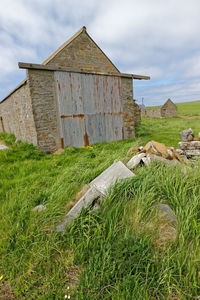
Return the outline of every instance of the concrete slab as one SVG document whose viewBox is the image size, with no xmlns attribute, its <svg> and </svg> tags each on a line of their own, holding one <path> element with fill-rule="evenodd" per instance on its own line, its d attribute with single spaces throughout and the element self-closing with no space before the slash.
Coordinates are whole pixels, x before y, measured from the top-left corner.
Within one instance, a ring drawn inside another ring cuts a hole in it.
<svg viewBox="0 0 200 300">
<path fill-rule="evenodd" d="M 90 186 L 95 188 L 99 191 L 104 195 L 105 195 L 108 188 L 112 185 L 118 180 L 128 178 L 135 176 L 121 161 L 120 161 L 113 163 L 110 167 L 103 172 L 90 183 Z"/>
<path fill-rule="evenodd" d="M 119 162 L 114 163 L 107 169 L 103 172 L 90 183 L 90 188 L 81 198 L 68 213 L 63 221 L 56 227 L 56 231 L 64 233 L 65 229 L 66 226 L 70 226 L 71 222 L 76 218 L 77 218 L 82 209 L 84 209 L 88 207 L 94 202 L 98 199 L 102 200 L 103 195 L 105 195 L 108 188 L 114 184 L 117 180 L 129 178 L 135 176 L 121 161 L 117 161 Z"/>
<path fill-rule="evenodd" d="M 175 226 L 177 225 L 177 219 L 174 212 L 173 211 L 169 206 L 170 205 L 164 204 L 159 204 L 158 210 L 161 215 L 167 219 L 165 220 L 167 220 Z"/>
<path fill-rule="evenodd" d="M 63 221 L 56 227 L 56 231 L 59 232 L 63 232 L 64 234 L 65 228 L 66 226 L 70 226 L 71 222 L 76 218 L 77 218 L 82 209 L 87 208 L 94 200 L 99 198 L 101 195 L 101 193 L 97 190 L 96 189 L 91 187 L 72 208 L 68 213 Z"/>
</svg>

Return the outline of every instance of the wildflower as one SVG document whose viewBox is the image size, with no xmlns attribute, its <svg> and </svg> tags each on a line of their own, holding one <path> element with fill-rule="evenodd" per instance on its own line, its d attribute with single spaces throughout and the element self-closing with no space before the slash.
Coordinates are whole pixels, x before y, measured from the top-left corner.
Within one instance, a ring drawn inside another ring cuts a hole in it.
<svg viewBox="0 0 200 300">
<path fill-rule="evenodd" d="M 0 282 L 3 278 L 3 275 L 1 276 L 0 277 Z"/>
</svg>

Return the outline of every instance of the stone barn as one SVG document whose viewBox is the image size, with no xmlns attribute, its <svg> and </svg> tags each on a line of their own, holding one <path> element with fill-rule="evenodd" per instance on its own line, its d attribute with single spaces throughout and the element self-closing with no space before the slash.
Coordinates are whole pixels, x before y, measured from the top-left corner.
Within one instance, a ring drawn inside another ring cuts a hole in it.
<svg viewBox="0 0 200 300">
<path fill-rule="evenodd" d="M 0 103 L 0 132 L 14 133 L 17 139 L 31 143 L 40 147 L 40 149 L 46 152 L 52 152 L 58 149 L 67 146 L 83 147 L 97 142 L 110 141 L 115 141 L 124 139 L 135 138 L 135 133 L 134 128 L 136 111 L 133 99 L 133 79 L 150 79 L 150 77 L 145 76 L 121 73 L 88 34 L 85 27 L 84 27 L 60 47 L 48 58 L 41 64 L 19 63 L 19 67 L 26 69 L 27 77 L 6 97 Z"/>
<path fill-rule="evenodd" d="M 174 117 L 178 116 L 178 112 L 177 107 L 172 101 L 171 99 L 168 99 L 161 108 L 161 117 Z"/>
</svg>

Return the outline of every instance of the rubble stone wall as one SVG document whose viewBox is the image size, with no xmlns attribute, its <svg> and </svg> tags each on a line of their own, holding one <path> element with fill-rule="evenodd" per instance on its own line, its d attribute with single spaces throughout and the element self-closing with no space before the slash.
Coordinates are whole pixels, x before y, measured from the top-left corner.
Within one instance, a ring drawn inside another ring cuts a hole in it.
<svg viewBox="0 0 200 300">
<path fill-rule="evenodd" d="M 37 134 L 38 145 L 43 151 L 48 152 L 52 152 L 57 149 L 61 148 L 61 142 L 60 138 L 58 121 L 57 104 L 55 88 L 54 77 L 54 71 L 38 70 L 28 70 L 27 73 L 30 87 L 30 91 L 32 102 L 33 113 Z"/>
<path fill-rule="evenodd" d="M 134 117 L 135 113 L 135 107 L 133 99 L 133 89 L 132 78 L 121 78 L 121 84 L 122 92 L 121 90 L 122 96 L 122 100 L 124 116 L 124 121 L 123 119 L 124 125 L 123 123 L 124 127 L 123 138 L 126 139 L 134 138 L 135 136 L 135 121 Z"/>
<path fill-rule="evenodd" d="M 6 99 L 0 104 L 0 132 L 4 131 L 8 133 L 13 133 L 17 139 L 31 143 L 37 146 L 37 138 L 32 109 L 32 107 L 29 89 L 29 84 L 26 82 Z"/>
<path fill-rule="evenodd" d="M 143 111 L 142 115 L 145 116 L 153 118 L 160 118 L 162 117 L 161 113 L 161 109 L 160 108 L 157 108 L 153 109 L 147 109 L 144 111 Z"/>
<path fill-rule="evenodd" d="M 134 119 L 135 125 L 139 125 L 141 122 L 141 110 L 138 104 L 137 103 L 136 104 L 134 99 L 134 101 Z"/>
</svg>

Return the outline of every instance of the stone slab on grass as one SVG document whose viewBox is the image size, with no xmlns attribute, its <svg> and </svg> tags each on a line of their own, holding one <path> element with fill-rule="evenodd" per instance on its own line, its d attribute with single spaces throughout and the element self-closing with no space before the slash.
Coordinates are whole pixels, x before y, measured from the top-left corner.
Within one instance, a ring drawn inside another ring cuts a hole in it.
<svg viewBox="0 0 200 300">
<path fill-rule="evenodd" d="M 77 218 L 82 209 L 87 208 L 94 200 L 98 199 L 101 195 L 101 193 L 97 190 L 96 189 L 91 187 L 72 208 L 68 213 L 65 218 L 56 228 L 57 232 L 64 232 L 66 226 L 70 226 L 71 222 L 76 218 Z"/>
<path fill-rule="evenodd" d="M 179 142 L 179 145 L 180 149 L 185 150 L 197 150 L 199 149 L 200 151 L 200 141 L 191 141 L 189 142 Z"/>
<path fill-rule="evenodd" d="M 98 199 L 101 199 L 106 193 L 109 187 L 110 187 L 117 182 L 116 181 L 123 179 L 129 178 L 135 176 L 121 161 L 120 161 L 113 163 L 110 167 L 103 172 L 90 183 L 90 188 L 73 207 L 68 213 L 65 218 L 55 229 L 59 232 L 63 232 L 64 234 L 65 228 L 66 226 L 70 226 L 71 222 L 76 218 L 77 218 L 82 209 L 84 209 L 88 207 Z"/>
<path fill-rule="evenodd" d="M 90 186 L 95 188 L 99 191 L 104 195 L 109 187 L 114 184 L 117 180 L 128 178 L 135 176 L 121 161 L 119 161 L 114 163 L 97 177 L 89 184 Z"/>
<path fill-rule="evenodd" d="M 0 151 L 9 149 L 6 145 L 0 144 Z"/>
<path fill-rule="evenodd" d="M 186 150 L 184 151 L 186 156 L 188 157 L 195 156 L 200 156 L 200 149 L 198 150 Z"/>
<path fill-rule="evenodd" d="M 176 226 L 177 224 L 177 220 L 175 214 L 172 209 L 171 209 L 169 205 L 161 203 L 158 208 L 160 214 L 169 221 L 172 225 Z"/>
</svg>

